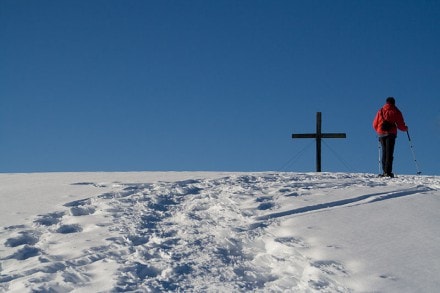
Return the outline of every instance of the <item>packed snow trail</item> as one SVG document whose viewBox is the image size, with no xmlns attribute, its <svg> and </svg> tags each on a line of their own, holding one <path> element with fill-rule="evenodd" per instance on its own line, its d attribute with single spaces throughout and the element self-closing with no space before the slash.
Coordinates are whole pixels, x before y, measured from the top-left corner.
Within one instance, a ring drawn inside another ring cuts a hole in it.
<svg viewBox="0 0 440 293">
<path fill-rule="evenodd" d="M 287 221 L 318 213 L 321 220 L 326 218 L 325 213 L 335 213 L 337 209 L 352 209 L 402 198 L 439 195 L 439 180 L 435 177 L 403 177 L 389 181 L 362 174 L 339 174 L 256 173 L 232 175 L 214 179 L 195 179 L 171 182 L 133 183 L 112 183 L 112 191 L 95 196 L 68 202 L 59 210 L 36 216 L 29 222 L 19 225 L 4 227 L 0 235 L 3 245 L 0 256 L 1 260 L 0 290 L 14 292 L 86 292 L 92 290 L 104 292 L 157 292 L 170 291 L 195 292 L 367 292 L 375 282 L 387 289 L 387 283 L 397 278 L 387 272 L 359 280 L 358 261 L 327 257 L 344 248 L 337 243 L 321 247 L 316 234 L 309 235 L 316 227 L 310 225 L 307 232 L 296 232 L 306 228 L 286 225 Z M 74 186 L 91 185 L 98 189 L 106 186 L 94 182 L 73 182 Z"/>
</svg>

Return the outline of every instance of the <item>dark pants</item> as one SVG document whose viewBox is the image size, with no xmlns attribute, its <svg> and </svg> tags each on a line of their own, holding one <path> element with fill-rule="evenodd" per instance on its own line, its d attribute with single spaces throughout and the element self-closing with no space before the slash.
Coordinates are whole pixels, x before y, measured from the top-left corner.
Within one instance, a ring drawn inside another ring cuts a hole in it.
<svg viewBox="0 0 440 293">
<path fill-rule="evenodd" d="M 391 134 L 383 137 L 380 137 L 379 140 L 381 144 L 382 152 L 382 167 L 384 174 L 388 174 L 386 175 L 392 174 L 393 164 L 393 157 L 394 149 L 395 145 L 396 135 Z"/>
</svg>

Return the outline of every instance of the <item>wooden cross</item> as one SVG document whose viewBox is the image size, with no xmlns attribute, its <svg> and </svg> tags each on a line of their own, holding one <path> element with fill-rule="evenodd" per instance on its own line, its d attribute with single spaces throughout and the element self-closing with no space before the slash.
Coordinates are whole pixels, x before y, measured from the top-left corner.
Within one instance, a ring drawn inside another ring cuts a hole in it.
<svg viewBox="0 0 440 293">
<path fill-rule="evenodd" d="M 322 119 L 321 116 L 322 112 L 317 112 L 316 127 L 316 133 L 304 134 L 292 134 L 292 139 L 299 138 L 315 138 L 316 140 L 316 172 L 321 172 L 321 139 L 324 138 L 346 138 L 346 134 L 344 133 L 322 133 L 321 130 Z"/>
</svg>

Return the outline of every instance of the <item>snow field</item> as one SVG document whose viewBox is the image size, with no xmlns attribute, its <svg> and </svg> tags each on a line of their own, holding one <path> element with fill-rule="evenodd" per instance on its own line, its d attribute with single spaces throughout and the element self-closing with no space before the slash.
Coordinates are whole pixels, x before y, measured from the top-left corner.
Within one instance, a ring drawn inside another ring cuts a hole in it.
<svg viewBox="0 0 440 293">
<path fill-rule="evenodd" d="M 434 292 L 439 285 L 440 230 L 438 226 L 440 201 L 439 177 L 403 176 L 390 180 L 367 174 L 317 173 L 151 173 L 143 173 L 113 174 L 38 174 L 30 176 L 46 182 L 24 182 L 29 175 L 0 175 L 4 183 L 1 195 L 13 199 L 12 193 L 20 194 L 20 201 L 11 203 L 21 212 L 5 211 L 0 220 L 5 224 L 0 232 L 0 292 L 154 292 L 173 291 L 196 292 Z M 33 203 L 38 203 L 38 213 L 31 214 Z M 22 190 L 34 190 L 33 198 Z M 19 214 L 26 216 L 20 221 Z"/>
</svg>

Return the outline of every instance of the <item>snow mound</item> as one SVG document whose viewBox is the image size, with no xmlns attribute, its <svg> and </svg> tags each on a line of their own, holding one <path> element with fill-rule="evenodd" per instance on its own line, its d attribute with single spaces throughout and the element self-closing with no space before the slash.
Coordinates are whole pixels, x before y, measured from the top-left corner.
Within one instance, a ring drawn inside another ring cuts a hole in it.
<svg viewBox="0 0 440 293">
<path fill-rule="evenodd" d="M 38 194 L 20 197 L 22 207 L 30 204 L 27 217 L 19 224 L 5 225 L 0 232 L 0 290 L 11 292 L 157 292 L 168 291 L 201 292 L 434 292 L 439 286 L 440 229 L 438 224 L 440 219 L 440 177 L 402 176 L 392 179 L 386 179 L 367 174 L 315 173 L 264 173 L 212 174 L 205 176 L 185 172 L 186 179 L 170 174 L 163 181 L 155 180 L 155 173 L 143 173 L 144 182 L 125 174 L 125 182 L 113 180 L 118 174 L 102 174 L 96 183 L 88 173 L 73 175 L 69 174 L 42 175 L 46 181 L 58 186 L 53 192 L 85 192 L 75 196 L 68 194 L 59 195 L 60 204 L 44 201 L 57 195 Z M 37 189 L 39 182 L 26 182 L 26 175 L 1 175 L 2 192 L 19 192 L 22 188 Z M 43 213 L 28 214 L 37 201 Z M 16 217 L 3 214 L 1 222 L 16 221 Z"/>
</svg>

